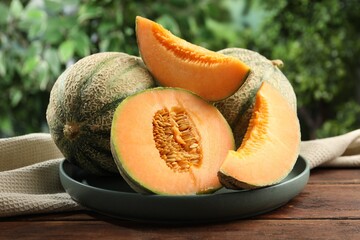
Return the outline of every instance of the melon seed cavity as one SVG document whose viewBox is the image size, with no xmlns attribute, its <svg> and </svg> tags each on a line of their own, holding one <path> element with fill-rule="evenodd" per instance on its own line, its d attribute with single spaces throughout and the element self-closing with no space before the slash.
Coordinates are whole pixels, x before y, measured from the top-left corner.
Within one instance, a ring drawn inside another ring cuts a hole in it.
<svg viewBox="0 0 360 240">
<path fill-rule="evenodd" d="M 195 125 L 185 110 L 180 107 L 173 107 L 169 110 L 164 108 L 156 112 L 153 118 L 153 133 L 155 145 L 159 152 L 161 158 L 166 162 L 167 166 L 176 172 L 185 172 L 189 171 L 190 167 L 193 166 L 197 167 L 201 165 L 202 155 L 202 149 L 200 143 L 200 138 Z"/>
</svg>

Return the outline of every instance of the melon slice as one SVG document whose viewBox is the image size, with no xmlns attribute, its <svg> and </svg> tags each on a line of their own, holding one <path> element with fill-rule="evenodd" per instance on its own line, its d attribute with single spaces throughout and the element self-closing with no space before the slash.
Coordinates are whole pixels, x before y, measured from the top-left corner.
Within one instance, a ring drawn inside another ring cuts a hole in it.
<svg viewBox="0 0 360 240">
<path fill-rule="evenodd" d="M 111 131 L 111 150 L 120 173 L 133 189 L 140 193 L 152 193 L 170 195 L 187 195 L 205 193 L 215 191 L 222 186 L 217 176 L 218 171 L 229 150 L 234 150 L 234 139 L 230 127 L 219 111 L 205 100 L 190 92 L 182 89 L 168 88 L 156 88 L 146 90 L 125 99 L 117 108 L 114 115 Z"/>
<path fill-rule="evenodd" d="M 236 92 L 245 80 L 250 71 L 249 67 L 237 58 L 208 50 L 199 46 L 190 43 L 174 35 L 160 25 L 148 19 L 138 16 L 136 19 L 136 33 L 140 54 L 145 64 L 161 86 L 178 87 L 189 90 L 210 101 L 217 101 L 226 98 Z"/>
<path fill-rule="evenodd" d="M 256 95 L 255 104 L 246 134 L 240 147 L 235 151 L 229 151 L 226 158 L 220 168 L 219 174 L 219 178 L 223 185 L 229 188 L 254 188 L 268 186 L 278 183 L 286 177 L 292 169 L 297 159 L 299 153 L 300 139 L 300 128 L 298 119 L 296 113 L 285 98 L 274 88 L 269 83 L 264 82 Z"/>
</svg>

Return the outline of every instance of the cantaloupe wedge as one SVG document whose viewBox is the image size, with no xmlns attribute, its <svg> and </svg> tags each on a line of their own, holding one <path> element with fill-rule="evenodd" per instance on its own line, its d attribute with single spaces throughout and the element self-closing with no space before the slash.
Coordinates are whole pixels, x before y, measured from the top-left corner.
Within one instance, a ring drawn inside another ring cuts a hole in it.
<svg viewBox="0 0 360 240">
<path fill-rule="evenodd" d="M 223 185 L 229 188 L 257 188 L 272 185 L 278 183 L 286 177 L 292 169 L 297 159 L 299 153 L 300 139 L 300 127 L 296 112 L 292 108 L 284 97 L 273 87 L 269 83 L 264 82 L 256 95 L 255 105 L 247 131 L 240 147 L 235 151 L 229 151 L 225 160 L 221 166 L 218 174 L 219 178 Z"/>
<path fill-rule="evenodd" d="M 149 70 L 154 76 L 161 86 L 178 87 L 189 90 L 210 101 L 217 101 L 226 98 L 236 92 L 248 76 L 250 68 L 240 60 L 234 57 L 211 51 L 202 47 L 190 43 L 174 35 L 157 23 L 145 18 L 138 16 L 136 19 L 136 32 L 138 45 L 141 57 Z"/>
</svg>

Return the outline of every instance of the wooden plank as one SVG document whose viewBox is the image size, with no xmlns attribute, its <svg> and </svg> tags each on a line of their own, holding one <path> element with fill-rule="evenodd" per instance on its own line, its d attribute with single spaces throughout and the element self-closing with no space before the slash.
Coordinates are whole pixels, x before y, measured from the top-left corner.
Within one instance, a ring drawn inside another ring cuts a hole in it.
<svg viewBox="0 0 360 240">
<path fill-rule="evenodd" d="M 54 240 L 61 239 L 141 239 L 166 239 L 170 240 L 181 239 L 240 239 L 244 236 L 244 239 L 342 239 L 360 239 L 360 220 L 341 220 L 337 221 L 329 220 L 240 220 L 232 222 L 220 224 L 213 224 L 189 226 L 150 225 L 119 221 L 115 222 L 92 221 L 90 222 L 77 221 L 73 222 L 69 221 L 59 222 L 7 222 L 0 224 L 0 239 L 50 239 Z"/>
<path fill-rule="evenodd" d="M 352 184 L 319 184 L 308 184 L 300 194 L 284 206 L 269 213 L 258 216 L 256 219 L 360 219 L 360 185 Z M 65 221 L 78 220 L 91 221 L 99 219 L 112 219 L 91 212 L 82 211 L 77 214 L 70 213 L 24 216 L 2 219 L 0 221 Z"/>
<path fill-rule="evenodd" d="M 81 211 L 64 212 L 56 213 L 48 213 L 40 214 L 26 215 L 3 218 L 0 218 L 0 225 L 1 223 L 7 221 L 5 222 L 35 221 L 88 221 L 95 220 L 95 219 L 97 215 L 91 211 L 88 211 L 85 210 Z"/>
<path fill-rule="evenodd" d="M 312 170 L 311 170 L 309 182 L 309 184 L 360 184 L 360 169 L 356 168 L 346 169 L 347 168 L 342 169 L 324 168 L 317 168 Z"/>
<path fill-rule="evenodd" d="M 342 218 L 360 219 L 360 183 L 360 169 L 329 169 L 319 168 L 313 170 L 308 184 L 300 195 L 293 199 L 285 206 L 270 213 L 259 216 L 257 219 L 323 219 L 327 218 L 331 219 Z M 107 218 L 88 211 L 80 211 L 75 213 L 61 213 L 37 215 L 31 215 L 0 219 L 0 222 L 5 221 L 66 221 L 77 220 L 92 221 L 101 218 Z"/>
<path fill-rule="evenodd" d="M 360 185 L 351 185 L 341 184 L 330 185 L 307 185 L 303 191 L 286 205 L 270 213 L 261 216 L 261 218 L 284 219 L 360 219 Z"/>
</svg>

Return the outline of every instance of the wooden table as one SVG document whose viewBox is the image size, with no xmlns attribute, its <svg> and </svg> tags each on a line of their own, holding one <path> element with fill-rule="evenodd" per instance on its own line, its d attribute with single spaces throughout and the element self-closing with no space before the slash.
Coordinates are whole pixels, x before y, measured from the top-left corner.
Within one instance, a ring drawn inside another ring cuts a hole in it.
<svg viewBox="0 0 360 240">
<path fill-rule="evenodd" d="M 343 240 L 352 239 L 360 239 L 360 169 L 316 169 L 311 172 L 310 181 L 301 194 L 296 197 L 286 205 L 269 213 L 248 219 L 228 222 L 198 225 L 161 225 L 140 223 L 114 219 L 86 211 L 32 216 L 25 216 L 0 219 L 0 239 L 106 239 L 339 239 Z"/>
</svg>

